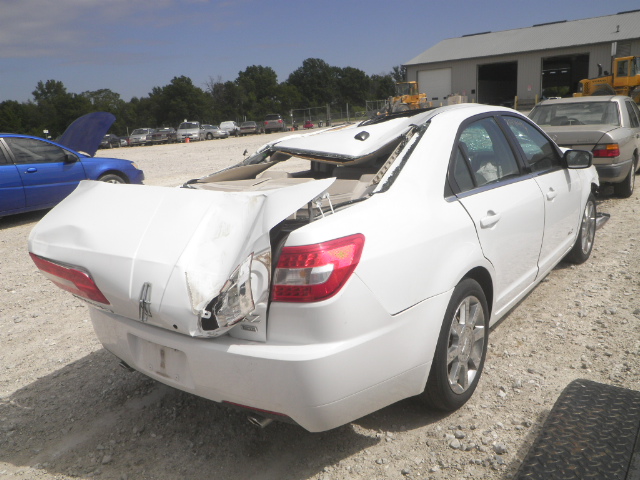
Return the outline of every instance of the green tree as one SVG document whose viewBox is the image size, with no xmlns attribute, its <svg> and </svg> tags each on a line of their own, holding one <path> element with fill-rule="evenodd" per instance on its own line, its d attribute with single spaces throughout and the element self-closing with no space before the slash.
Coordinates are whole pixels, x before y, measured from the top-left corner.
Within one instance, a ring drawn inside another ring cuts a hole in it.
<svg viewBox="0 0 640 480">
<path fill-rule="evenodd" d="M 45 82 L 39 81 L 35 89 L 32 93 L 34 97 L 37 108 L 38 125 L 33 126 L 38 130 L 48 129 L 52 137 L 56 137 L 63 133 L 66 128 L 77 118 L 91 111 L 91 104 L 88 99 L 80 95 L 68 93 L 63 83 L 55 80 L 48 80 Z"/>
<path fill-rule="evenodd" d="M 297 88 L 303 98 L 302 107 L 318 106 L 328 104 L 333 104 L 336 100 L 336 80 L 335 69 L 329 65 L 323 60 L 314 58 L 310 58 L 303 61 L 303 65 L 289 75 L 287 82 Z"/>
<path fill-rule="evenodd" d="M 377 75 L 372 75 L 371 80 L 369 98 L 371 100 L 382 100 L 394 95 L 395 93 L 395 82 L 391 74 L 381 74 Z"/>
<path fill-rule="evenodd" d="M 150 126 L 176 126 L 185 119 L 204 122 L 211 116 L 212 100 L 201 88 L 195 86 L 190 78 L 183 76 L 172 78 L 170 84 L 163 87 L 154 87 L 149 96 L 151 114 L 154 119 Z"/>
<path fill-rule="evenodd" d="M 395 83 L 408 81 L 406 79 L 406 67 L 401 65 L 400 66 L 396 66 L 392 67 L 392 71 L 390 74 L 392 78 Z"/>
<path fill-rule="evenodd" d="M 116 120 L 110 130 L 113 133 L 120 135 L 126 135 L 127 120 L 130 109 L 125 101 L 121 99 L 120 95 L 108 89 L 101 89 L 94 91 L 86 91 L 79 94 L 90 101 L 92 107 L 92 111 L 104 111 L 112 113 L 116 116 Z"/>
<path fill-rule="evenodd" d="M 351 67 L 336 68 L 336 82 L 338 93 L 338 103 L 363 106 L 368 98 L 371 86 L 371 79 L 364 71 Z"/>
<path fill-rule="evenodd" d="M 42 137 L 43 133 L 42 130 L 38 131 L 36 126 L 38 122 L 38 116 L 36 110 L 36 105 L 32 103 L 21 103 L 11 100 L 0 103 L 0 132 L 6 132 L 37 135 Z"/>
<path fill-rule="evenodd" d="M 239 119 L 260 119 L 269 112 L 276 112 L 280 110 L 283 100 L 279 97 L 281 90 L 277 81 L 277 75 L 271 67 L 255 66 L 249 67 L 239 74 L 235 82 L 239 89 L 239 103 L 238 107 Z"/>
</svg>

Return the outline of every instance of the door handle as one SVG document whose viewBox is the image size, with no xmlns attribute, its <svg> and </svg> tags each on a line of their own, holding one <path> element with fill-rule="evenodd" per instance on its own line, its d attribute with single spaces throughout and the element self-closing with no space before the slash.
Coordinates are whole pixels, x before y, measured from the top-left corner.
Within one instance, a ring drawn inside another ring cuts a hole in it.
<svg viewBox="0 0 640 480">
<path fill-rule="evenodd" d="M 30 167 L 29 169 L 28 167 L 25 173 L 35 173 L 39 170 L 38 169 L 34 167 Z"/>
<path fill-rule="evenodd" d="M 547 200 L 552 200 L 556 198 L 557 194 L 557 192 L 552 188 L 550 188 L 546 195 Z"/>
<path fill-rule="evenodd" d="M 492 210 L 489 210 L 486 216 L 480 219 L 480 224 L 481 228 L 490 228 L 497 224 L 498 222 L 501 218 L 500 214 L 497 213 Z"/>
</svg>

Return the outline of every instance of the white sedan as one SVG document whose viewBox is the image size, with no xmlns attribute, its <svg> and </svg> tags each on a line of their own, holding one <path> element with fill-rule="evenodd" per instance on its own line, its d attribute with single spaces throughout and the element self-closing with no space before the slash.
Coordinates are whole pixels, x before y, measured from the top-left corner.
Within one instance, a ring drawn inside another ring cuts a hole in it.
<svg viewBox="0 0 640 480">
<path fill-rule="evenodd" d="M 424 111 L 409 111 L 346 126 L 275 140 L 236 166 L 175 188 L 108 184 L 87 181 L 39 222 L 29 237 L 29 250 L 38 268 L 56 284 L 88 302 L 93 325 L 100 342 L 128 366 L 172 387 L 246 410 L 254 421 L 263 424 L 272 418 L 294 422 L 311 431 L 329 430 L 408 397 L 420 395 L 431 408 L 454 410 L 469 400 L 479 381 L 487 350 L 489 329 L 564 258 L 579 264 L 588 259 L 595 239 L 597 175 L 589 152 L 559 149 L 531 120 L 507 108 L 465 104 Z"/>
</svg>

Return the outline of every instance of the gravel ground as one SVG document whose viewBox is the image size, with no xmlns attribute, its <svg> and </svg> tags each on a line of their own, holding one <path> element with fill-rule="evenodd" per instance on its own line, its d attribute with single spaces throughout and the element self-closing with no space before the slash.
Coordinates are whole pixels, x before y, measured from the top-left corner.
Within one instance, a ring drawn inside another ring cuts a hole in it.
<svg viewBox="0 0 640 480">
<path fill-rule="evenodd" d="M 26 242 L 30 230 L 45 213 L 39 212 L 0 219 L 0 265 L 3 283 L 0 292 L 0 478 L 57 480 L 98 478 L 119 480 L 150 479 L 418 479 L 507 479 L 515 472 L 562 389 L 573 379 L 583 378 L 640 390 L 639 280 L 640 198 L 638 193 L 625 201 L 604 195 L 599 198 L 599 210 L 611 213 L 611 220 L 598 233 L 592 258 L 582 266 L 559 265 L 522 303 L 491 332 L 485 371 L 475 395 L 461 410 L 447 415 L 428 411 L 416 399 L 405 400 L 330 432 L 311 434 L 293 425 L 274 423 L 262 431 L 251 425 L 243 414 L 156 383 L 137 373 L 127 373 L 94 337 L 86 305 L 56 287 L 39 274 L 27 255 Z M 185 144 L 103 150 L 98 155 L 132 159 L 145 171 L 147 184 L 173 186 L 237 162 L 246 148 L 251 152 L 266 141 L 283 133 Z"/>
</svg>

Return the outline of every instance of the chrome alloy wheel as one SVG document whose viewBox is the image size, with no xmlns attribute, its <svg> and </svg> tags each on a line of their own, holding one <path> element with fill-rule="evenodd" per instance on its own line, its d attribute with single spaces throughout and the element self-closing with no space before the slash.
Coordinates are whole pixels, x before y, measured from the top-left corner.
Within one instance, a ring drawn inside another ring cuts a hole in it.
<svg viewBox="0 0 640 480">
<path fill-rule="evenodd" d="M 452 319 L 449 334 L 449 339 L 447 353 L 447 367 L 449 386 L 455 394 L 463 394 L 473 382 L 481 367 L 484 348 L 486 323 L 482 305 L 476 296 L 466 296 L 458 306 Z"/>
<path fill-rule="evenodd" d="M 594 201 L 587 201 L 583 215 L 582 221 L 580 226 L 581 230 L 580 234 L 581 240 L 581 248 L 584 255 L 588 254 L 591 250 L 594 241 L 596 228 L 596 213 Z"/>
</svg>

